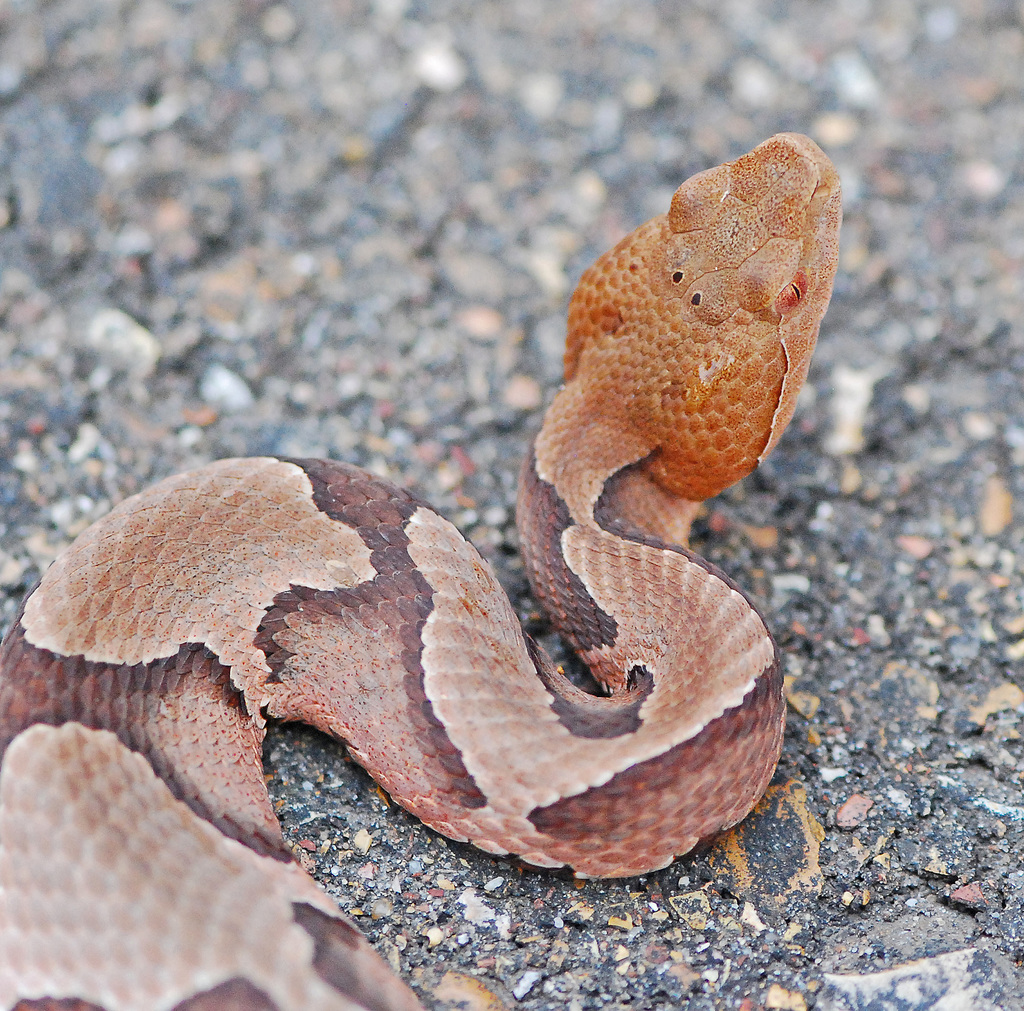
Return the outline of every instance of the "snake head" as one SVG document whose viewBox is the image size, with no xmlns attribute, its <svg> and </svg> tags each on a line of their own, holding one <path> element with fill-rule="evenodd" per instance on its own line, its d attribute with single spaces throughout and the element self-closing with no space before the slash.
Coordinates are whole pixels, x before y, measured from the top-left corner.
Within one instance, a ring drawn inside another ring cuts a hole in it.
<svg viewBox="0 0 1024 1011">
<path fill-rule="evenodd" d="M 694 319 L 716 326 L 739 312 L 776 319 L 821 312 L 822 295 L 827 302 L 835 269 L 835 242 L 838 226 L 839 200 L 838 177 L 829 160 L 811 140 L 796 134 L 777 134 L 737 160 L 700 173 L 683 183 L 673 196 L 669 212 L 664 269 L 669 285 L 691 310 Z"/>
<path fill-rule="evenodd" d="M 781 386 L 759 461 L 772 448 L 791 417 L 797 393 L 806 375 L 821 319 L 830 299 L 837 262 L 841 204 L 839 178 L 832 164 L 816 144 L 799 134 L 780 134 L 770 138 L 739 159 L 695 175 L 680 186 L 671 202 L 662 278 L 666 297 L 675 289 L 679 315 L 713 348 L 731 355 L 758 357 L 777 350 L 784 356 Z"/>
<path fill-rule="evenodd" d="M 585 273 L 570 304 L 565 378 L 601 388 L 611 411 L 627 411 L 626 424 L 652 455 L 646 467 L 665 490 L 694 501 L 714 495 L 752 470 L 772 448 L 791 417 L 830 294 L 836 268 L 841 207 L 838 175 L 829 160 L 810 139 L 796 134 L 777 134 L 736 160 L 690 177 L 674 194 L 669 212 L 639 227 Z"/>
</svg>

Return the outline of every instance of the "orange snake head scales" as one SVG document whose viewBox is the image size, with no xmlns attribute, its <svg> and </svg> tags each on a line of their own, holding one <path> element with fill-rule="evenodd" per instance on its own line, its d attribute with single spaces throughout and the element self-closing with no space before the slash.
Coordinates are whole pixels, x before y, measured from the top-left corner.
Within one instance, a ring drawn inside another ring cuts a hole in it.
<svg viewBox="0 0 1024 1011">
<path fill-rule="evenodd" d="M 589 391 L 578 403 L 581 419 L 601 414 L 604 428 L 620 429 L 620 437 L 644 451 L 646 472 L 663 490 L 694 502 L 710 497 L 750 472 L 772 448 L 791 418 L 830 295 L 836 268 L 841 211 L 839 177 L 830 161 L 812 140 L 798 134 L 778 134 L 740 158 L 690 177 L 674 194 L 669 211 L 639 227 L 585 272 L 570 304 L 565 368 L 566 382 Z"/>
</svg>

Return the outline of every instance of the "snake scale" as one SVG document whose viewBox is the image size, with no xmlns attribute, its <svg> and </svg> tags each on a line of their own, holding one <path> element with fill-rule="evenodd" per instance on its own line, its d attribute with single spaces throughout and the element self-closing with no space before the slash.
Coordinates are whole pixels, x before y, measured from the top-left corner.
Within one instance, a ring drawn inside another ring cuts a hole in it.
<svg viewBox="0 0 1024 1011">
<path fill-rule="evenodd" d="M 841 215 L 838 177 L 826 156 L 806 137 L 781 133 L 734 161 L 695 175 L 676 190 L 669 209 L 625 238 L 584 273 L 569 308 L 565 377 L 523 466 L 518 507 L 520 538 L 530 584 L 548 619 L 588 665 L 605 695 L 581 691 L 522 630 L 490 568 L 449 522 L 413 495 L 348 464 L 316 459 L 231 458 L 167 479 L 122 502 L 63 551 L 27 598 L 0 653 L 0 1008 L 105 1010 L 418 1008 L 418 1001 L 290 855 L 266 792 L 260 759 L 266 718 L 305 721 L 335 736 L 399 803 L 446 836 L 544 868 L 568 866 L 584 877 L 623 877 L 658 869 L 742 819 L 764 791 L 779 757 L 784 712 L 779 654 L 759 612 L 729 578 L 685 546 L 697 506 L 749 472 L 771 451 L 791 417 L 832 288 Z"/>
</svg>

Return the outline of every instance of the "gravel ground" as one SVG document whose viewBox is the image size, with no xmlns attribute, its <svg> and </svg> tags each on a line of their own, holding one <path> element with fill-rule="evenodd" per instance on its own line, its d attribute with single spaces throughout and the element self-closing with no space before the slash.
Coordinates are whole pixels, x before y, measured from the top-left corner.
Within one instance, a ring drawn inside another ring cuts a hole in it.
<svg viewBox="0 0 1024 1011">
<path fill-rule="evenodd" d="M 160 476 L 228 454 L 334 455 L 414 487 L 462 527 L 496 567 L 524 617 L 536 626 L 516 555 L 512 508 L 519 460 L 559 380 L 566 297 L 592 257 L 666 204 L 677 182 L 784 129 L 808 132 L 832 155 L 844 179 L 846 219 L 837 289 L 795 423 L 768 464 L 708 508 L 697 545 L 753 593 L 777 633 L 790 681 L 791 714 L 774 793 L 752 821 L 709 853 L 637 881 L 589 884 L 527 872 L 441 839 L 395 808 L 332 743 L 302 729 L 275 729 L 266 748 L 272 791 L 297 852 L 431 1006 L 474 1008 L 930 1008 L 943 992 L 978 1010 L 1024 1006 L 1023 754 L 1018 730 L 1024 697 L 1024 390 L 1024 7 L 998 0 L 953 3 L 671 2 L 310 2 L 11 0 L 0 9 L 0 573 L 5 621 L 55 552 L 114 503 Z"/>
</svg>

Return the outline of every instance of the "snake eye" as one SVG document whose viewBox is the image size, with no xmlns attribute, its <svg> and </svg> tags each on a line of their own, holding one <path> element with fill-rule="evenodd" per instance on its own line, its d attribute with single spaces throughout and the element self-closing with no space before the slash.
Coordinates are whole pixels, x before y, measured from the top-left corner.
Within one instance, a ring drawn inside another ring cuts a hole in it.
<svg viewBox="0 0 1024 1011">
<path fill-rule="evenodd" d="M 674 284 L 678 284 L 682 282 L 684 275 L 682 271 L 675 271 L 672 275 L 672 280 Z"/>
<path fill-rule="evenodd" d="M 695 292 L 691 298 L 691 304 L 695 306 L 700 305 L 702 298 L 701 292 Z"/>
<path fill-rule="evenodd" d="M 804 271 L 798 271 L 791 281 L 780 291 L 775 300 L 775 310 L 782 315 L 786 315 L 792 312 L 799 304 L 805 295 L 808 287 L 808 279 Z"/>
</svg>

